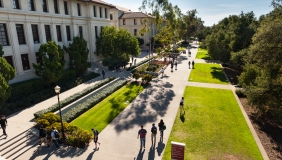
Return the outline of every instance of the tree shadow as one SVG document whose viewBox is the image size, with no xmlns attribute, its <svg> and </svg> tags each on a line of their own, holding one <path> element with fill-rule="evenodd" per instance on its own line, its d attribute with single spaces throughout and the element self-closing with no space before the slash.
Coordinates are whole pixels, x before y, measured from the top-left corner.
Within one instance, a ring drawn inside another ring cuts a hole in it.
<svg viewBox="0 0 282 160">
<path fill-rule="evenodd" d="M 212 71 L 211 72 L 212 77 L 215 79 L 217 79 L 221 81 L 222 82 L 228 82 L 224 74 L 222 69 L 218 67 L 211 67 Z"/>
</svg>

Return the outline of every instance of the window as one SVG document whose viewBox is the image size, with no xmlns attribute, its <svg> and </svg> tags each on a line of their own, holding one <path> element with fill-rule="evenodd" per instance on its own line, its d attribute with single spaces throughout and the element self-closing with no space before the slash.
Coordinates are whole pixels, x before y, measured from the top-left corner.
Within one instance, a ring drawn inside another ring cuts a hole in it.
<svg viewBox="0 0 282 160">
<path fill-rule="evenodd" d="M 8 46 L 9 44 L 7 32 L 6 28 L 6 24 L 1 24 L 0 22 L 0 44 L 3 46 Z"/>
<path fill-rule="evenodd" d="M 123 25 L 126 25 L 126 22 L 124 18 L 123 21 Z"/>
<path fill-rule="evenodd" d="M 30 68 L 29 59 L 28 58 L 28 54 L 22 54 L 21 57 L 22 62 L 23 70 L 29 70 Z"/>
<path fill-rule="evenodd" d="M 137 36 L 137 29 L 134 29 L 134 36 Z"/>
<path fill-rule="evenodd" d="M 24 31 L 23 24 L 16 24 L 16 28 L 18 39 L 19 44 L 26 44 L 24 33 Z"/>
<path fill-rule="evenodd" d="M 71 37 L 70 26 L 66 26 L 66 30 L 67 38 L 68 41 L 71 41 Z"/>
<path fill-rule="evenodd" d="M 13 4 L 13 9 L 20 9 L 19 2 L 18 0 L 12 0 Z"/>
<path fill-rule="evenodd" d="M 65 15 L 68 15 L 68 5 L 67 1 L 64 1 L 64 5 Z"/>
<path fill-rule="evenodd" d="M 77 8 L 78 16 L 81 16 L 80 6 L 81 5 L 77 3 Z"/>
<path fill-rule="evenodd" d="M 103 18 L 102 13 L 102 9 L 103 8 L 99 7 L 100 18 Z"/>
<path fill-rule="evenodd" d="M 107 15 L 107 8 L 105 8 L 105 18 L 107 19 L 108 18 Z"/>
<path fill-rule="evenodd" d="M 97 32 L 98 28 L 99 27 L 95 26 L 95 36 L 97 40 L 98 36 L 98 30 Z"/>
<path fill-rule="evenodd" d="M 62 41 L 61 30 L 61 26 L 60 25 L 56 25 L 57 37 L 58 42 L 61 42 Z"/>
<path fill-rule="evenodd" d="M 113 17 L 111 13 L 110 16 L 110 20 L 113 20 Z"/>
<path fill-rule="evenodd" d="M 48 12 L 47 7 L 47 5 L 46 0 L 42 0 L 43 12 Z"/>
<path fill-rule="evenodd" d="M 56 14 L 59 14 L 58 4 L 57 0 L 54 0 L 54 9 Z"/>
<path fill-rule="evenodd" d="M 83 36 L 83 30 L 82 26 L 79 26 L 79 34 L 82 38 Z"/>
<path fill-rule="evenodd" d="M 41 65 L 43 60 L 41 54 L 38 52 L 34 53 L 36 54 L 36 60 L 37 64 Z"/>
<path fill-rule="evenodd" d="M 39 39 L 38 26 L 36 25 L 31 25 L 33 37 L 34 43 L 40 43 Z"/>
<path fill-rule="evenodd" d="M 28 4 L 30 12 L 31 11 L 35 11 L 34 2 L 34 0 L 28 0 Z"/>
<path fill-rule="evenodd" d="M 96 17 L 96 6 L 93 6 L 93 9 L 94 17 Z"/>
<path fill-rule="evenodd" d="M 4 57 L 9 64 L 14 68 L 13 61 L 13 60 L 12 56 L 6 56 Z"/>
<path fill-rule="evenodd" d="M 137 25 L 137 22 L 135 18 L 134 21 L 134 25 Z"/>
<path fill-rule="evenodd" d="M 46 41 L 52 40 L 51 37 L 50 25 L 45 25 L 45 31 L 46 37 Z"/>
</svg>

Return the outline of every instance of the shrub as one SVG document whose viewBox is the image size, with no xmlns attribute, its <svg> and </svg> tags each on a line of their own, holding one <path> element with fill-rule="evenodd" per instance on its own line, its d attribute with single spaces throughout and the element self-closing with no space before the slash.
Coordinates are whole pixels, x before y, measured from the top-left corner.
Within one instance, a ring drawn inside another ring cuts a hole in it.
<svg viewBox="0 0 282 160">
<path fill-rule="evenodd" d="M 40 116 L 40 117 L 35 120 L 36 123 L 40 125 L 44 125 L 42 126 L 46 127 L 56 122 L 60 122 L 60 117 L 57 115 L 50 112 L 45 114 L 44 114 Z"/>
<path fill-rule="evenodd" d="M 144 83 L 150 83 L 148 82 L 152 81 L 152 75 L 150 74 L 146 74 L 142 76 L 142 81 L 146 82 Z"/>
<path fill-rule="evenodd" d="M 132 77 L 137 81 L 140 77 L 140 74 L 138 73 L 134 73 Z"/>
<path fill-rule="evenodd" d="M 238 97 L 242 98 L 246 97 L 246 94 L 244 90 L 242 89 L 236 89 L 235 92 L 236 93 Z"/>
<path fill-rule="evenodd" d="M 94 106 L 120 88 L 126 84 L 128 82 L 125 80 L 118 80 L 106 88 L 105 88 L 97 93 L 93 94 L 92 96 L 76 106 L 72 108 L 62 115 L 64 121 L 69 122 L 70 122 L 88 110 Z"/>
<path fill-rule="evenodd" d="M 75 79 L 76 77 L 76 71 L 75 70 L 67 69 L 69 70 L 65 70 L 63 73 L 61 78 L 58 82 L 58 83 L 62 83 L 68 81 L 72 80 L 70 79 Z"/>
<path fill-rule="evenodd" d="M 110 82 L 116 78 L 113 77 L 109 77 L 103 80 L 102 80 L 96 84 L 83 90 L 80 92 L 76 93 L 69 97 L 61 101 L 60 102 L 61 107 L 62 107 L 66 106 L 82 97 L 97 89 L 102 86 Z M 60 109 L 59 108 L 59 107 L 57 103 L 46 109 L 41 110 L 35 113 L 34 112 L 34 117 L 37 118 L 44 114 L 48 112 L 54 112 Z"/>
</svg>

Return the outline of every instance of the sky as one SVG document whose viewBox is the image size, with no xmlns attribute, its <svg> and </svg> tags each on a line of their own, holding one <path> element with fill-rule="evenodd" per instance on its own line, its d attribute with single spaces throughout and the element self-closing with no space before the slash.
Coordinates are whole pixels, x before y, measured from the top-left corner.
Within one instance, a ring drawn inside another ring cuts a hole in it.
<svg viewBox="0 0 282 160">
<path fill-rule="evenodd" d="M 197 17 L 201 18 L 201 20 L 205 22 L 204 25 L 207 26 L 211 26 L 218 23 L 222 19 L 231 15 L 239 15 L 242 11 L 245 13 L 252 11 L 254 12 L 256 17 L 259 18 L 261 15 L 266 14 L 273 10 L 273 8 L 271 5 L 272 0 L 169 0 L 173 5 L 177 5 L 181 9 L 182 13 L 186 13 L 189 10 L 196 9 L 198 13 Z M 103 1 L 126 8 L 131 9 L 131 11 L 139 11 L 138 9 L 141 5 L 143 0 L 103 0 Z"/>
</svg>

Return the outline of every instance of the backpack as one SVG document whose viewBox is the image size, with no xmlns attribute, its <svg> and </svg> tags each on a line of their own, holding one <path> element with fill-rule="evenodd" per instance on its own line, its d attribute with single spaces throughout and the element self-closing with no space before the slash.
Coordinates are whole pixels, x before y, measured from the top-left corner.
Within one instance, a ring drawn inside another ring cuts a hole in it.
<svg viewBox="0 0 282 160">
<path fill-rule="evenodd" d="M 45 137 L 46 137 L 47 133 L 45 129 L 42 129 L 42 135 L 40 136 Z"/>
<path fill-rule="evenodd" d="M 145 138 L 146 134 L 146 130 L 142 129 L 140 131 L 140 138 Z"/>
<path fill-rule="evenodd" d="M 94 136 L 97 135 L 97 137 L 99 133 L 98 130 L 95 130 L 94 132 Z"/>
<path fill-rule="evenodd" d="M 166 125 L 163 125 L 163 130 L 166 130 Z"/>
<path fill-rule="evenodd" d="M 155 134 L 157 134 L 157 128 L 155 127 L 152 128 L 152 133 Z"/>
<path fill-rule="evenodd" d="M 60 137 L 59 132 L 55 130 L 54 133 L 55 138 L 59 138 Z"/>
</svg>

